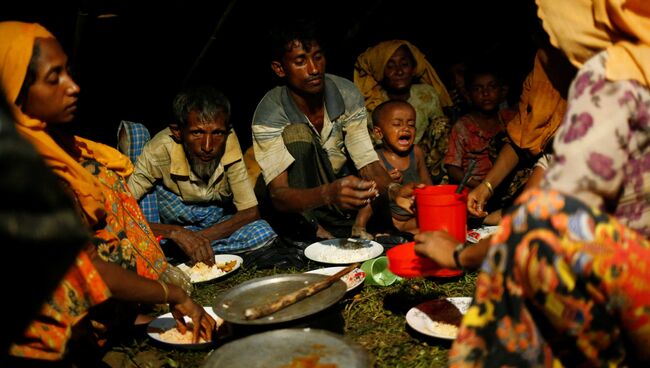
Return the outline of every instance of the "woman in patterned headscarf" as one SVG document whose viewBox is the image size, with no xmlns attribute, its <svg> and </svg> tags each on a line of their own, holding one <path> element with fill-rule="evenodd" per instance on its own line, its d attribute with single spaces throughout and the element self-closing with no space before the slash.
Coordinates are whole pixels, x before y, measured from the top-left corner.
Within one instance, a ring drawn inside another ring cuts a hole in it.
<svg viewBox="0 0 650 368">
<path fill-rule="evenodd" d="M 554 138 L 554 158 L 539 189 L 525 192 L 502 220 L 500 229 L 492 240 L 478 277 L 473 304 L 465 316 L 449 355 L 450 367 L 490 365 L 501 366 L 646 366 L 650 360 L 650 241 L 650 152 L 650 2 L 643 0 L 579 0 L 569 1 L 537 0 L 540 17 L 553 45 L 559 48 L 579 70 L 569 89 L 567 113 Z M 467 260 L 480 250 L 458 246 L 455 258 L 460 266 L 468 266 Z M 433 239 L 441 234 L 431 234 L 418 249 L 434 257 Z M 445 245 L 435 242 L 437 248 Z"/>
<path fill-rule="evenodd" d="M 426 155 L 426 162 L 435 183 L 439 183 L 443 178 L 445 173 L 442 161 L 447 150 L 447 143 L 449 131 L 449 122 L 443 112 L 443 108 L 451 106 L 452 102 L 447 90 L 435 71 L 421 51 L 406 40 L 391 40 L 382 42 L 360 54 L 356 61 L 354 71 L 354 83 L 360 90 L 365 99 L 365 104 L 370 116 L 377 105 L 390 99 L 404 100 L 410 103 L 416 110 L 416 132 L 415 143 L 421 145 Z"/>
</svg>

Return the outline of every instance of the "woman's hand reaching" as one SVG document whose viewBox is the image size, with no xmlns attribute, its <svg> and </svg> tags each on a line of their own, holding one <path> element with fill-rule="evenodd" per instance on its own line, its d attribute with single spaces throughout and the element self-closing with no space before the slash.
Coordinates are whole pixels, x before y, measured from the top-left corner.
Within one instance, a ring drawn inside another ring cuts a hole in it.
<svg viewBox="0 0 650 368">
<path fill-rule="evenodd" d="M 488 215 L 488 214 L 484 209 L 487 202 L 491 195 L 489 188 L 485 185 L 482 184 L 477 186 L 469 193 L 467 201 L 467 207 L 470 214 L 476 217 L 482 218 Z"/>
<path fill-rule="evenodd" d="M 188 316 L 192 319 L 193 325 L 193 343 L 196 344 L 202 338 L 207 341 L 211 341 L 213 333 L 217 328 L 217 322 L 205 310 L 202 306 L 198 304 L 185 294 L 185 298 L 180 303 L 170 304 L 171 312 L 175 319 L 179 332 L 183 334 L 187 331 L 187 325 L 184 319 L 184 316 Z"/>
</svg>

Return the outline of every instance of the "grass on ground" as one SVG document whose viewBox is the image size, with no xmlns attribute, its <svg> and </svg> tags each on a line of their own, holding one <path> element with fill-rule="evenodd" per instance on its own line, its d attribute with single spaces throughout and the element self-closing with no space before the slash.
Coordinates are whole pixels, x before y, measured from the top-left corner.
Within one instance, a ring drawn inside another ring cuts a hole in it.
<svg viewBox="0 0 650 368">
<path fill-rule="evenodd" d="M 345 322 L 344 335 L 360 344 L 369 352 L 374 367 L 441 367 L 446 365 L 448 351 L 452 342 L 423 335 L 412 329 L 406 324 L 405 315 L 410 308 L 422 302 L 438 298 L 447 297 L 472 296 L 474 291 L 476 274 L 472 273 L 453 279 L 406 279 L 386 287 L 364 285 L 346 294 L 338 303 Z M 152 343 L 142 331 L 129 341 L 115 347 L 105 356 L 104 361 L 112 367 L 200 367 L 211 351 L 191 351 L 163 349 Z M 210 307 L 219 294 L 247 280 L 277 274 L 302 272 L 306 270 L 292 269 L 288 270 L 268 269 L 243 268 L 222 280 L 211 283 L 197 285 L 193 297 L 198 302 Z"/>
</svg>

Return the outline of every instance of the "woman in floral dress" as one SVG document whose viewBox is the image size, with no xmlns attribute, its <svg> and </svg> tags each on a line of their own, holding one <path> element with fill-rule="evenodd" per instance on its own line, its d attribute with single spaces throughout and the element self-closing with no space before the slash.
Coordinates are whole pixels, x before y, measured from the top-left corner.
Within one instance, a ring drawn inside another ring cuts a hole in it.
<svg viewBox="0 0 650 368">
<path fill-rule="evenodd" d="M 650 241 L 650 184 L 650 103 L 650 2 L 638 0 L 577 0 L 569 2 L 537 0 L 540 17 L 553 45 L 559 48 L 579 70 L 569 89 L 567 113 L 554 139 L 554 157 L 539 188 L 524 192 L 507 212 L 490 244 L 483 243 L 470 247 L 458 244 L 445 232 L 424 232 L 415 237 L 417 252 L 434 259 L 444 266 L 472 267 L 483 260 L 472 305 L 465 316 L 449 355 L 450 367 L 479 366 L 647 366 L 650 361 Z"/>
<path fill-rule="evenodd" d="M 495 235 L 479 274 L 473 304 L 467 313 L 449 355 L 451 367 L 485 365 L 504 366 L 579 366 L 634 365 L 650 361 L 650 244 L 647 239 L 650 234 L 650 159 L 650 44 L 650 3 L 646 1 L 588 0 L 565 2 L 538 0 L 539 14 L 554 45 L 562 50 L 579 70 L 569 90 L 567 113 L 554 141 L 555 158 L 547 172 L 541 189 L 525 192 L 502 220 L 500 231 Z"/>
</svg>

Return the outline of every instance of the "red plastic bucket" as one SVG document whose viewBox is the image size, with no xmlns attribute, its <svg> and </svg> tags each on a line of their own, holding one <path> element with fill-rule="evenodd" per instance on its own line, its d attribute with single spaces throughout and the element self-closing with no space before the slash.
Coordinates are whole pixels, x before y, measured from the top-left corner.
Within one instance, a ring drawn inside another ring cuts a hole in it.
<svg viewBox="0 0 650 368">
<path fill-rule="evenodd" d="M 456 194 L 457 185 L 437 185 L 414 189 L 418 226 L 420 231 L 445 230 L 460 242 L 466 242 L 467 216 L 467 188 L 460 194 Z"/>
</svg>

